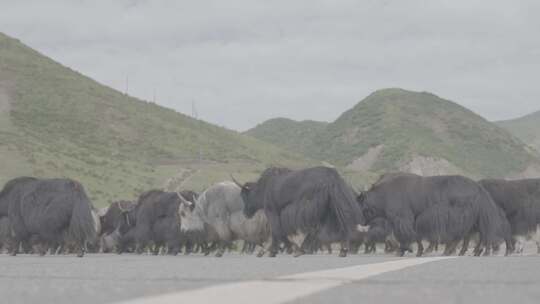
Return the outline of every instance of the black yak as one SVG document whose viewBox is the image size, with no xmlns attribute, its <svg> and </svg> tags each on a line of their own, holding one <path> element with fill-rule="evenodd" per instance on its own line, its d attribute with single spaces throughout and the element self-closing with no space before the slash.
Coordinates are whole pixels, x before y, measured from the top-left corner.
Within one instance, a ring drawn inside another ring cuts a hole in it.
<svg viewBox="0 0 540 304">
<path fill-rule="evenodd" d="M 411 243 L 417 242 L 418 246 L 417 256 L 423 255 L 422 239 L 426 239 L 433 243 L 442 243 L 446 245 L 445 253 L 449 254 L 453 252 L 459 241 L 474 232 L 478 232 L 480 236 L 480 248 L 492 248 L 505 238 L 503 228 L 503 220 L 500 215 L 498 208 L 489 195 L 479 184 L 465 177 L 459 176 L 442 176 L 424 177 L 406 173 L 386 174 L 366 192 L 360 195 L 358 199 L 362 206 L 364 216 L 368 219 L 380 216 L 384 217 L 392 223 L 394 234 L 400 245 L 399 255 L 403 255 L 409 249 Z M 506 237 L 507 251 L 512 249 L 511 240 Z M 477 250 L 476 255 L 481 254 Z"/>
<path fill-rule="evenodd" d="M 290 244 L 289 237 L 299 234 L 308 234 L 322 226 L 328 225 L 334 227 L 339 234 L 342 245 L 340 256 L 346 256 L 351 239 L 359 224 L 365 224 L 359 206 L 355 200 L 354 193 L 334 168 L 317 167 L 297 171 L 281 168 L 270 168 L 264 171 L 257 182 L 252 182 L 242 185 L 238 183 L 242 190 L 242 197 L 245 203 L 244 212 L 248 218 L 253 217 L 258 210 L 264 210 L 270 224 L 272 235 L 272 242 L 270 250 L 270 257 L 275 257 L 281 243 Z"/>
<path fill-rule="evenodd" d="M 27 242 L 38 242 L 45 249 L 40 253 L 44 254 L 48 248 L 56 248 L 61 245 L 67 240 L 76 247 L 77 256 L 82 257 L 87 243 L 96 239 L 96 223 L 92 214 L 92 205 L 86 194 L 82 185 L 75 181 L 68 179 L 39 179 L 23 177 L 8 182 L 0 195 L 0 205 L 8 204 L 8 213 L 12 235 L 11 255 L 16 255 L 21 244 Z"/>
<path fill-rule="evenodd" d="M 133 211 L 136 205 L 133 201 L 117 201 L 112 203 L 106 208 L 100 211 L 101 232 L 101 250 L 104 252 L 111 252 L 114 248 L 118 247 L 119 252 L 126 252 L 130 246 L 134 244 L 134 240 L 125 236 L 128 231 L 135 226 L 135 214 L 129 211 Z"/>
<path fill-rule="evenodd" d="M 532 237 L 536 241 L 538 253 L 540 253 L 540 236 L 538 226 L 540 223 L 540 179 L 530 179 L 514 180 L 510 181 L 497 179 L 486 179 L 479 182 L 490 194 L 495 203 L 502 209 L 509 222 L 511 233 L 516 241 L 516 252 L 523 253 L 524 241 Z"/>
<path fill-rule="evenodd" d="M 142 253 L 149 245 L 154 245 L 154 254 L 158 254 L 160 247 L 166 245 L 170 249 L 169 254 L 176 254 L 179 252 L 181 243 L 180 236 L 180 221 L 178 213 L 179 207 L 181 200 L 178 193 L 174 192 L 167 192 L 159 190 L 151 190 L 140 195 L 137 203 L 133 210 L 129 211 L 125 216 L 126 220 L 130 222 L 128 231 L 123 234 L 121 243 L 134 240 L 136 244 L 136 253 Z"/>
</svg>

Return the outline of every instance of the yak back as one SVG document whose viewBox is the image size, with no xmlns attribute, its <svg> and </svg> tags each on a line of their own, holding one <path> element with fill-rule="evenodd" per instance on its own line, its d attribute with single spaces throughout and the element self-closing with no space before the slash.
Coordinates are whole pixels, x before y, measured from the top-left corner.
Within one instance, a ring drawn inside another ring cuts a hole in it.
<svg viewBox="0 0 540 304">
<path fill-rule="evenodd" d="M 377 210 L 395 213 L 404 208 L 409 208 L 415 216 L 423 212 L 435 204 L 446 203 L 454 205 L 466 200 L 476 197 L 479 193 L 483 192 L 481 187 L 474 181 L 468 178 L 461 176 L 439 176 L 423 177 L 418 175 L 407 173 L 394 173 L 382 177 L 368 192 L 366 203 Z"/>
<path fill-rule="evenodd" d="M 0 193 L 0 216 L 8 216 L 8 211 L 10 201 L 18 201 L 22 198 L 20 197 L 25 194 L 25 185 L 32 183 L 39 179 L 32 177 L 20 177 L 11 180 L 6 183 L 4 187 Z"/>
<path fill-rule="evenodd" d="M 172 216 L 176 216 L 178 213 L 178 208 L 181 201 L 176 192 L 167 192 L 160 190 L 151 190 L 144 193 L 139 197 L 136 208 L 136 224 L 153 224 L 157 219 Z"/>
<path fill-rule="evenodd" d="M 244 204 L 240 194 L 241 190 L 234 182 L 221 182 L 210 187 L 201 194 L 196 203 L 196 208 L 199 208 L 205 221 L 210 221 L 214 218 L 220 218 L 227 217 L 231 214 L 243 210 Z"/>
</svg>

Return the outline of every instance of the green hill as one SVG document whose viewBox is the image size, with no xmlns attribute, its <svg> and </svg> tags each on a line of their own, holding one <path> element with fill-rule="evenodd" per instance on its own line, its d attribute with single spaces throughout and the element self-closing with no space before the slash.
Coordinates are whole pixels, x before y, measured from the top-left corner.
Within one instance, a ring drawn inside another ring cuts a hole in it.
<svg viewBox="0 0 540 304">
<path fill-rule="evenodd" d="M 540 152 L 540 111 L 524 116 L 520 118 L 510 120 L 495 122 L 500 126 L 519 138 L 524 142 L 535 149 Z"/>
<path fill-rule="evenodd" d="M 526 148 L 522 142 L 494 124 L 465 108 L 455 103 L 424 92 L 415 92 L 398 89 L 384 89 L 371 94 L 351 109 L 342 114 L 336 121 L 317 131 L 316 135 L 310 134 L 310 141 L 290 140 L 288 144 L 259 135 L 268 133 L 263 128 L 268 124 L 262 124 L 247 133 L 294 151 L 302 151 L 310 158 L 327 161 L 336 165 L 359 171 L 384 172 L 390 170 L 402 170 L 428 174 L 460 173 L 476 177 L 491 176 L 507 176 L 525 171 L 529 166 L 538 164 L 537 155 Z M 290 131 L 284 135 L 294 138 Z M 296 142 L 299 146 L 290 148 Z M 292 126 L 288 130 L 296 130 Z"/>
<path fill-rule="evenodd" d="M 217 180 L 228 178 L 228 172 L 235 172 L 242 177 L 250 177 L 269 164 L 295 166 L 307 163 L 303 158 L 256 139 L 197 120 L 163 107 L 127 96 L 59 64 L 24 45 L 18 41 L 0 33 L 0 184 L 13 177 L 23 175 L 71 177 L 82 181 L 97 204 L 125 197 L 129 198 L 150 187 L 162 186 L 174 176 L 192 176 L 186 185 L 199 188 Z"/>
<path fill-rule="evenodd" d="M 317 135 L 326 128 L 328 124 L 324 122 L 310 121 L 308 120 L 299 122 L 285 118 L 275 118 L 267 121 L 246 132 L 246 134 L 265 141 L 298 153 L 307 155 L 311 152 L 309 150 Z"/>
</svg>

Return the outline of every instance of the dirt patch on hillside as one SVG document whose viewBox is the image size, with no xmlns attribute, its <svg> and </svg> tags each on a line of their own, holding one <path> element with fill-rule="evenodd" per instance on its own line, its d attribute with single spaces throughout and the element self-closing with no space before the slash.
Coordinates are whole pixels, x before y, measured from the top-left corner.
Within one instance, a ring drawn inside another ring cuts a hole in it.
<svg viewBox="0 0 540 304">
<path fill-rule="evenodd" d="M 415 156 L 412 160 L 405 164 L 400 167 L 400 171 L 412 173 L 424 176 L 448 175 L 457 174 L 464 174 L 463 170 L 459 168 L 445 159 L 439 158 L 427 157 L 419 156 Z"/>
<path fill-rule="evenodd" d="M 370 148 L 364 155 L 354 160 L 352 163 L 348 164 L 346 168 L 353 171 L 369 171 L 375 163 L 383 150 L 384 145 L 378 145 L 378 146 Z"/>
<path fill-rule="evenodd" d="M 11 99 L 8 93 L 8 89 L 9 87 L 7 83 L 7 82 L 0 81 L 0 113 L 9 113 L 9 112 L 11 108 Z"/>
<path fill-rule="evenodd" d="M 180 168 L 178 173 L 174 176 L 166 180 L 163 188 L 167 191 L 179 191 L 183 190 L 183 185 L 195 175 L 200 171 L 198 170 L 191 169 L 185 168 Z"/>
<path fill-rule="evenodd" d="M 534 165 L 530 165 L 524 170 L 523 171 L 516 174 L 512 174 L 506 177 L 506 179 L 510 179 L 511 180 L 515 179 L 536 178 L 540 178 L 540 166 L 535 164 Z"/>
</svg>

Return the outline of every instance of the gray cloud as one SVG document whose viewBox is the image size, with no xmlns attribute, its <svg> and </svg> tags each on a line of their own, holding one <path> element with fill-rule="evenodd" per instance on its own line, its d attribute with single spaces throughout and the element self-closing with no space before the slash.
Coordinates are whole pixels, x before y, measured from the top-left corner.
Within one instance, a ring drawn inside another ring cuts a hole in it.
<svg viewBox="0 0 540 304">
<path fill-rule="evenodd" d="M 465 0 L 461 1 L 393 0 L 340 1 L 330 0 L 269 1 L 262 0 L 220 1 L 94 1 L 72 0 L 42 1 L 0 0 L 0 30 L 19 39 L 56 60 L 116 89 L 125 90 L 125 77 L 129 76 L 130 94 L 148 100 L 156 93 L 158 103 L 190 114 L 192 101 L 196 103 L 201 119 L 243 131 L 270 117 L 282 116 L 298 119 L 332 120 L 374 90 L 386 87 L 396 87 L 431 92 L 455 101 L 490 119 L 503 119 L 518 116 L 540 109 L 540 87 L 537 82 L 540 65 L 540 41 L 538 37 L 540 4 L 536 0 L 512 1 L 493 1 Z"/>
</svg>

